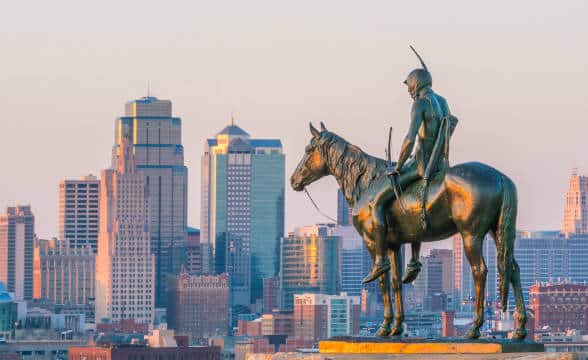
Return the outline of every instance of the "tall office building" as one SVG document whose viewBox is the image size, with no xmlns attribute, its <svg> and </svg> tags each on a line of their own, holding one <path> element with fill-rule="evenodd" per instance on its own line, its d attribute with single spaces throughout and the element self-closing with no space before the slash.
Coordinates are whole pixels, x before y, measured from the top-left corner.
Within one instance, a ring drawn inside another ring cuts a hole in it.
<svg viewBox="0 0 588 360">
<path fill-rule="evenodd" d="M 178 274 L 185 261 L 185 255 L 187 220 L 187 169 L 184 163 L 184 152 L 181 140 L 181 119 L 172 115 L 172 103 L 168 100 L 160 100 L 154 97 L 146 97 L 126 103 L 125 108 L 125 116 L 116 119 L 115 144 L 113 148 L 113 168 L 116 168 L 118 155 L 124 133 L 131 134 L 131 143 L 135 158 L 136 169 L 144 172 L 151 210 L 149 225 L 151 240 L 151 248 L 156 260 L 156 278 L 155 285 L 156 307 L 165 307 L 166 291 L 166 274 Z"/>
<path fill-rule="evenodd" d="M 121 134 L 121 145 L 117 152 L 117 168 L 103 170 L 101 175 L 100 196 L 100 227 L 96 265 L 96 323 L 108 318 L 114 324 L 126 319 L 132 319 L 143 324 L 152 324 L 155 310 L 154 305 L 155 257 L 152 253 L 149 229 L 150 210 L 148 193 L 149 185 L 142 171 L 136 169 L 135 154 L 130 137 L 130 133 L 125 132 Z"/>
<path fill-rule="evenodd" d="M 587 201 L 588 189 L 588 177 L 578 175 L 575 169 L 569 179 L 569 186 L 566 195 L 566 201 L 564 209 L 564 215 L 561 232 L 567 236 L 571 234 L 581 235 L 582 234 L 588 234 L 588 205 Z"/>
<path fill-rule="evenodd" d="M 196 228 L 188 227 L 187 230 L 187 239 L 186 252 L 187 258 L 185 271 L 195 276 L 202 273 L 201 261 L 202 263 L 201 253 L 200 230 Z"/>
<path fill-rule="evenodd" d="M 342 250 L 341 237 L 334 234 L 335 224 L 319 224 L 312 226 L 298 228 L 295 233 L 291 233 L 286 237 L 282 239 L 280 279 L 282 309 L 292 309 L 294 294 L 307 293 L 339 294 L 341 284 L 341 256 Z"/>
<path fill-rule="evenodd" d="M 368 284 L 362 284 L 363 278 L 370 272 L 373 261 L 366 247 L 362 238 L 354 227 L 350 225 L 339 225 L 333 230 L 333 235 L 340 237 L 342 246 L 341 259 L 341 291 L 346 293 L 351 296 L 361 296 L 363 288 L 372 293 L 377 292 L 376 288 L 379 288 L 377 282 L 373 282 Z"/>
<path fill-rule="evenodd" d="M 442 275 L 441 284 L 441 291 L 449 295 L 453 295 L 454 285 L 454 278 L 453 255 L 453 251 L 449 249 L 431 249 L 430 256 L 437 259 L 441 262 Z"/>
<path fill-rule="evenodd" d="M 94 302 L 95 274 L 95 254 L 91 246 L 77 247 L 71 246 L 68 240 L 53 239 L 37 239 L 35 246 L 34 266 L 35 270 L 35 298 L 45 299 L 57 304 L 89 304 Z"/>
<path fill-rule="evenodd" d="M 99 214 L 99 186 L 100 182 L 94 175 L 89 175 L 79 179 L 65 179 L 60 182 L 59 189 L 59 239 L 68 241 L 70 245 L 75 248 L 81 248 L 90 246 L 95 253 L 97 249 Z"/>
<path fill-rule="evenodd" d="M 34 217 L 30 206 L 17 206 L 15 207 L 8 207 L 5 214 L 0 215 L 0 282 L 4 283 L 9 292 L 14 292 L 14 300 L 31 300 L 33 297 L 33 275 L 34 231 Z"/>
<path fill-rule="evenodd" d="M 223 273 L 227 271 L 225 251 L 227 241 L 241 241 L 244 252 L 250 252 L 250 280 L 252 301 L 262 298 L 262 290 L 263 278 L 276 277 L 279 267 L 279 249 L 280 239 L 283 235 L 284 219 L 284 197 L 285 165 L 280 139 L 254 139 L 246 132 L 232 122 L 213 138 L 207 140 L 202 158 L 201 231 L 201 240 L 204 244 L 203 251 L 203 272 Z"/>
<path fill-rule="evenodd" d="M 342 190 L 338 188 L 337 193 L 337 225 L 353 225 L 352 210 L 344 195 Z"/>
</svg>

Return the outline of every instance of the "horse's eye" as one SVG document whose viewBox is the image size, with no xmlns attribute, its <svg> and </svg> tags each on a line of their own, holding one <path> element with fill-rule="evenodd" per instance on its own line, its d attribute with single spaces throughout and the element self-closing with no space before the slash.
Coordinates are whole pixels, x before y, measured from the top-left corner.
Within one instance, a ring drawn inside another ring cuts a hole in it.
<svg viewBox="0 0 588 360">
<path fill-rule="evenodd" d="M 305 148 L 305 152 L 308 153 L 309 153 L 313 150 L 313 146 L 309 145 Z"/>
</svg>

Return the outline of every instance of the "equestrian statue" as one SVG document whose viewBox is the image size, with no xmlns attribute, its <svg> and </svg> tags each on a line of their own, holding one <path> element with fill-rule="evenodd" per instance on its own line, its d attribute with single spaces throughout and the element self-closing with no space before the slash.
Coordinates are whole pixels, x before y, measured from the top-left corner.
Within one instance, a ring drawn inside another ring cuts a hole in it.
<svg viewBox="0 0 588 360">
<path fill-rule="evenodd" d="M 419 254 L 421 243 L 443 240 L 457 234 L 461 234 L 465 254 L 470 264 L 476 290 L 474 322 L 466 337 L 479 338 L 484 319 L 484 303 L 487 269 L 482 253 L 484 237 L 490 232 L 496 246 L 502 310 L 507 311 L 510 284 L 513 288 L 516 309 L 515 316 L 517 322 L 512 339 L 525 339 L 527 318 L 520 280 L 519 266 L 514 258 L 514 244 L 516 236 L 517 198 L 515 185 L 510 178 L 486 164 L 473 162 L 450 166 L 448 160 L 450 139 L 457 124 L 457 118 L 450 113 L 447 101 L 432 90 L 432 76 L 418 53 L 412 48 L 423 67 L 410 72 L 405 82 L 413 101 L 409 130 L 402 145 L 398 161 L 391 162 L 389 149 L 387 161 L 368 154 L 327 129 L 322 122 L 320 131 L 310 124 L 312 137 L 299 164 L 291 177 L 292 188 L 296 191 L 305 190 L 306 186 L 327 175 L 335 177 L 352 210 L 354 226 L 363 239 L 375 263 L 363 283 L 379 280 L 384 306 L 384 321 L 375 335 L 383 337 L 402 335 L 404 316 L 402 297 L 402 282 L 408 283 L 416 279 L 420 269 Z M 411 244 L 412 256 L 407 268 L 406 276 L 402 278 L 401 248 L 403 244 Z M 393 324 L 390 292 L 390 270 L 395 303 Z"/>
</svg>

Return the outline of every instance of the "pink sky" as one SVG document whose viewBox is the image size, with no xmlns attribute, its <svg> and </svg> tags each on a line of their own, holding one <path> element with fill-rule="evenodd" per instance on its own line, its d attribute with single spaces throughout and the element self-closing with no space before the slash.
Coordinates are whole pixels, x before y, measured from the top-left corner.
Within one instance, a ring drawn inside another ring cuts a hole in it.
<svg viewBox="0 0 588 360">
<path fill-rule="evenodd" d="M 199 227 L 200 159 L 204 141 L 226 125 L 233 110 L 238 124 L 255 137 L 275 137 L 283 140 L 288 178 L 309 140 L 308 121 L 319 121 L 370 153 L 383 155 L 387 126 L 394 124 L 395 155 L 407 126 L 411 101 L 401 80 L 419 63 L 407 47 L 414 43 L 432 70 L 435 90 L 447 98 L 460 123 L 452 144 L 452 163 L 475 160 L 489 163 L 514 178 L 519 190 L 519 229 L 559 229 L 567 180 L 573 166 L 588 172 L 587 142 L 588 126 L 587 65 L 588 3 L 584 1 L 496 1 L 492 2 L 452 1 L 409 2 L 383 1 L 305 1 L 287 2 L 250 0 L 246 1 L 183 1 L 179 2 L 99 1 L 4 2 L 0 7 L 0 100 L 0 153 L 4 155 L 0 180 L 0 207 L 29 202 L 36 216 L 37 231 L 42 238 L 57 235 L 59 179 L 98 173 L 109 164 L 116 117 L 122 115 L 124 102 L 145 95 L 148 80 L 155 96 L 173 101 L 175 115 L 183 118 L 183 140 L 189 173 L 189 224 Z M 286 229 L 322 221 L 303 194 L 286 189 Z M 335 215 L 335 181 L 325 180 L 309 188 L 320 205 L 328 213 Z"/>
</svg>

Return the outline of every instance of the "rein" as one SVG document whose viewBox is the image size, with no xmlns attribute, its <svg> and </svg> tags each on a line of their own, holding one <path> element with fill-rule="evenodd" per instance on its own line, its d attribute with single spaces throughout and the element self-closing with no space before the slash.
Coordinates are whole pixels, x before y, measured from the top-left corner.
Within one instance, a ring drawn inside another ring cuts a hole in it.
<svg viewBox="0 0 588 360">
<path fill-rule="evenodd" d="M 311 196 L 309 192 L 305 186 L 304 189 L 304 190 L 309 199 L 319 214 L 333 222 L 337 223 L 337 220 L 329 216 L 322 211 L 320 209 L 316 203 Z"/>
</svg>

